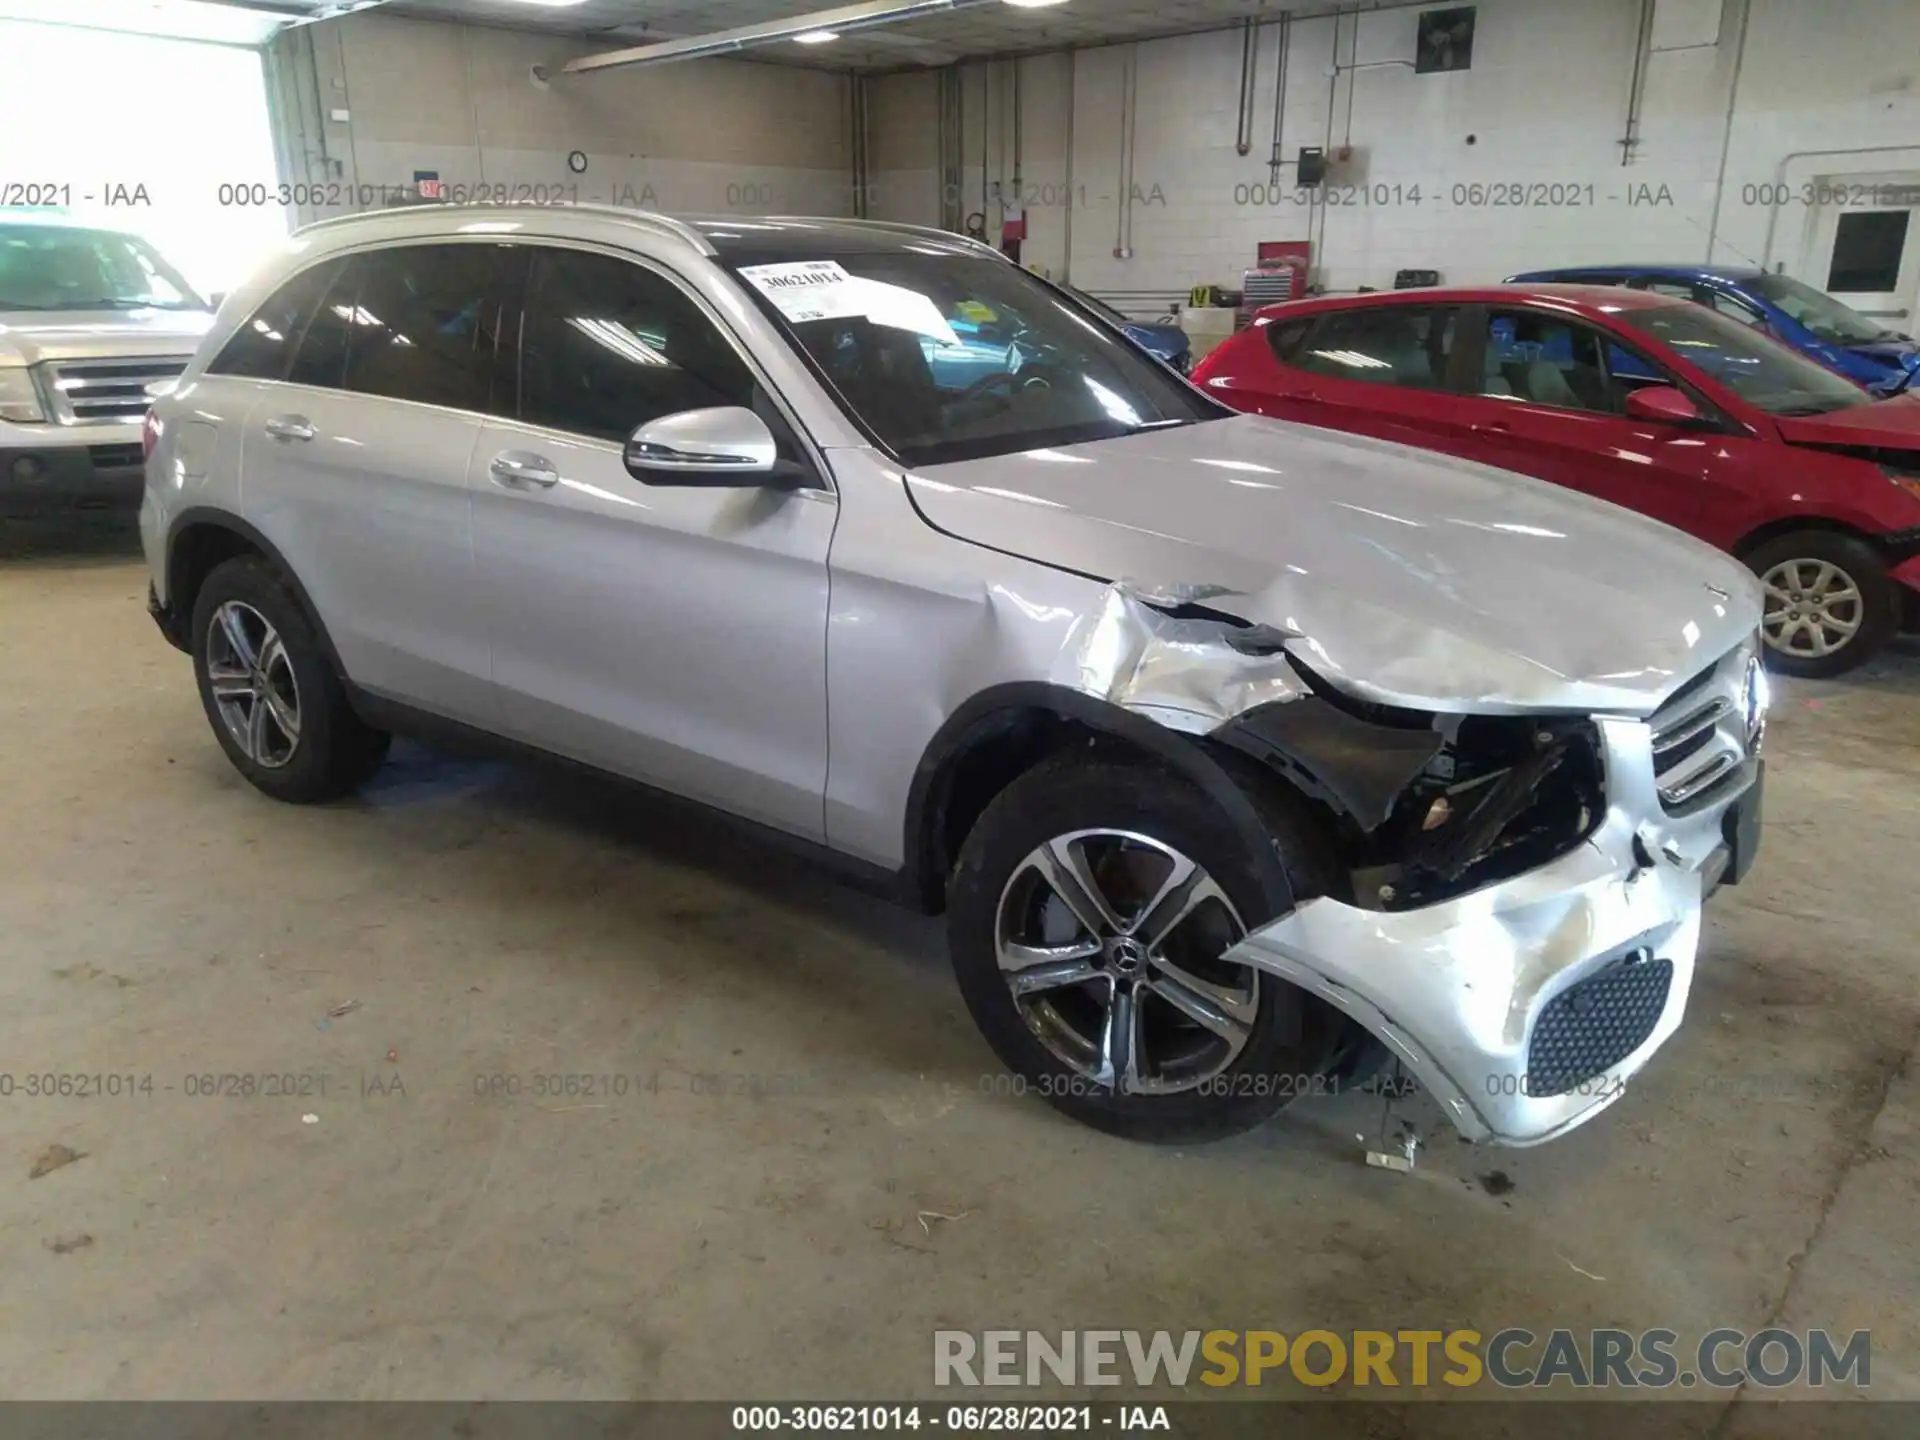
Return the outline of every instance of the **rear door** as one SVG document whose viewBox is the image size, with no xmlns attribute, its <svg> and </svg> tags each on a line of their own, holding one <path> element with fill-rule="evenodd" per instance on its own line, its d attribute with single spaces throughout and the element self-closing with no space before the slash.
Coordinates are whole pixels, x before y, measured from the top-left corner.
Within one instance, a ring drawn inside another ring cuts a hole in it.
<svg viewBox="0 0 1920 1440">
<path fill-rule="evenodd" d="M 385 247 L 357 253 L 339 270 L 305 327 L 285 383 L 269 387 L 248 418 L 242 487 L 242 513 L 277 545 L 312 597 L 351 680 L 371 692 L 468 723 L 490 724 L 494 714 L 487 638 L 475 591 L 467 466 L 494 390 L 511 250 L 498 244 L 449 242 Z"/>
<path fill-rule="evenodd" d="M 1413 302 L 1323 311 L 1266 326 L 1264 347 L 1251 346 L 1247 369 L 1228 387 L 1236 407 L 1289 420 L 1370 435 L 1427 448 L 1460 451 L 1472 441 L 1455 414 L 1460 306 Z"/>
<path fill-rule="evenodd" d="M 1731 424 L 1726 432 L 1643 421 L 1625 414 L 1625 395 L 1643 384 L 1672 384 L 1685 390 L 1705 415 L 1719 414 L 1711 401 L 1653 356 L 1608 330 L 1563 313 L 1521 306 L 1490 306 L 1476 314 L 1468 347 L 1480 357 L 1481 393 L 1459 401 L 1466 420 L 1488 447 L 1493 463 L 1607 500 L 1709 539 L 1720 540 L 1726 514 L 1737 507 L 1743 469 L 1767 459 L 1755 449 L 1768 443 Z"/>
</svg>

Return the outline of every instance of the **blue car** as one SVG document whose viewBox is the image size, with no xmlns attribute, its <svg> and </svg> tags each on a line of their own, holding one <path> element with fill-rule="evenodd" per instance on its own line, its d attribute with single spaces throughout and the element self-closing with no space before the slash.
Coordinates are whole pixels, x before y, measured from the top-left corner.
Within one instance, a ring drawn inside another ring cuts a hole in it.
<svg viewBox="0 0 1920 1440">
<path fill-rule="evenodd" d="M 1790 277 L 1757 269 L 1682 265 L 1578 266 L 1509 276 L 1510 282 L 1530 282 L 1623 285 L 1692 299 L 1758 329 L 1872 390 L 1883 392 L 1907 387 L 1920 375 L 1920 347 L 1912 337 L 1880 326 L 1823 292 Z"/>
<path fill-rule="evenodd" d="M 1108 305 L 1076 287 L 1072 293 L 1081 303 L 1124 331 L 1135 344 L 1182 373 L 1190 373 L 1192 366 L 1190 338 L 1179 325 L 1168 323 L 1145 323 L 1130 319 Z"/>
</svg>

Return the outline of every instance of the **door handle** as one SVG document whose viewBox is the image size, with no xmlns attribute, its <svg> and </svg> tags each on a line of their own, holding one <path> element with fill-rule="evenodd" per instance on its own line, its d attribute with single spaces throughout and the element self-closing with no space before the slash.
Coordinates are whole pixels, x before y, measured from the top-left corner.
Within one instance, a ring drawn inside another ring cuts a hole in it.
<svg viewBox="0 0 1920 1440">
<path fill-rule="evenodd" d="M 271 437 L 282 442 L 311 441 L 317 433 L 315 427 L 305 416 L 294 414 L 271 417 L 264 424 L 264 430 Z"/>
<path fill-rule="evenodd" d="M 504 451 L 494 457 L 489 466 L 489 472 L 494 483 L 508 489 L 548 489 L 556 485 L 560 478 L 557 468 L 543 456 L 523 451 Z"/>
</svg>

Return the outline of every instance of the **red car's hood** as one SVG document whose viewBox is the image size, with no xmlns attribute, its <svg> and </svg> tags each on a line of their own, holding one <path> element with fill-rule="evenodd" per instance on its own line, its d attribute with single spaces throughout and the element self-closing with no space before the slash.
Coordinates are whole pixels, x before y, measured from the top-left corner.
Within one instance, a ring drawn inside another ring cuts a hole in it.
<svg viewBox="0 0 1920 1440">
<path fill-rule="evenodd" d="M 1774 416 L 1783 438 L 1792 443 L 1832 446 L 1848 445 L 1920 450 L 1920 396 L 1903 394 L 1899 397 L 1814 416 L 1796 417 Z"/>
</svg>

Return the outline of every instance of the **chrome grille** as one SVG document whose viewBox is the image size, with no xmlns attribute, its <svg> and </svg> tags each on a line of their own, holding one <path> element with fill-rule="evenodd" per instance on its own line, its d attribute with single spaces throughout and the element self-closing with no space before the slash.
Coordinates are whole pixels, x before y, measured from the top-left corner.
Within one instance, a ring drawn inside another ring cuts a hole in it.
<svg viewBox="0 0 1920 1440">
<path fill-rule="evenodd" d="M 1657 787 L 1663 807 L 1670 813 L 1680 813 L 1713 802 L 1723 786 L 1738 782 L 1749 754 L 1745 689 L 1750 650 L 1743 645 L 1677 689 L 1650 721 L 1653 763 Z"/>
<path fill-rule="evenodd" d="M 116 423 L 140 419 L 157 396 L 188 367 L 190 356 L 168 357 L 133 357 L 55 362 L 41 367 L 42 379 L 53 419 L 60 424 Z"/>
</svg>

